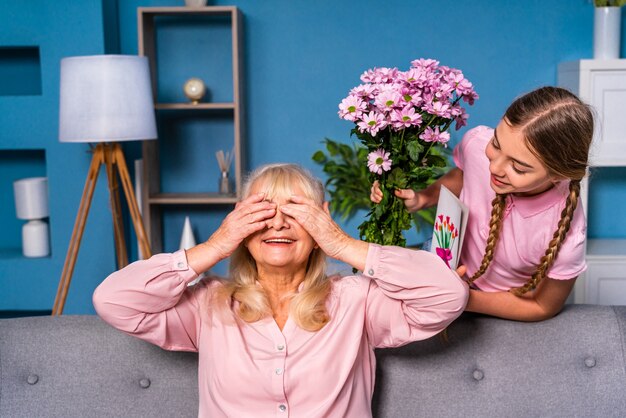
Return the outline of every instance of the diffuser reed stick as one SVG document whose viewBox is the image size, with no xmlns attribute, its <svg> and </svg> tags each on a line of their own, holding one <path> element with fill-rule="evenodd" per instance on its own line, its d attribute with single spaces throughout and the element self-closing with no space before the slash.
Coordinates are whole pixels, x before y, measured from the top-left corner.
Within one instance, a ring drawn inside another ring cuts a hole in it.
<svg viewBox="0 0 626 418">
<path fill-rule="evenodd" d="M 230 181 L 228 176 L 233 157 L 233 151 L 227 152 L 222 151 L 224 150 L 220 150 L 216 152 L 216 156 L 221 173 L 221 176 L 219 180 L 219 192 L 222 194 L 230 194 L 231 190 Z"/>
</svg>

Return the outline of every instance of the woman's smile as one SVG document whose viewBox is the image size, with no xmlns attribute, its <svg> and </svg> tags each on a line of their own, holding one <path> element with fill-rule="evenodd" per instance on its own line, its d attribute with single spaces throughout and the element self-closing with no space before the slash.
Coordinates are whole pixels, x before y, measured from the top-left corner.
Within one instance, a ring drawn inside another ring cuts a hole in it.
<svg viewBox="0 0 626 418">
<path fill-rule="evenodd" d="M 296 240 L 288 238 L 282 237 L 269 237 L 271 238 L 266 238 L 261 241 L 265 244 L 266 244 L 274 246 L 283 246 L 293 244 Z"/>
</svg>

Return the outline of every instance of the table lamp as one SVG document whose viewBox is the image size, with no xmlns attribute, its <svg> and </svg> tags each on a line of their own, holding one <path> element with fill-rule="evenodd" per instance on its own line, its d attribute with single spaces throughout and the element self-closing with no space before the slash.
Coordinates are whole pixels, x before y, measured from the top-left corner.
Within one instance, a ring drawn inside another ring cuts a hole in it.
<svg viewBox="0 0 626 418">
<path fill-rule="evenodd" d="M 45 257 L 49 255 L 49 235 L 48 224 L 43 220 L 49 216 L 48 205 L 48 190 L 46 177 L 32 177 L 18 180 L 13 183 L 17 218 L 28 221 L 22 226 L 22 249 L 24 257 Z"/>
<path fill-rule="evenodd" d="M 142 254 L 146 258 L 150 257 L 151 252 L 120 142 L 125 141 L 157 139 L 157 135 L 149 67 L 147 57 L 126 55 L 97 55 L 62 58 L 61 63 L 60 88 L 59 136 L 61 142 L 89 143 L 93 154 L 54 304 L 52 315 L 62 314 L 99 171 L 101 165 L 105 165 L 108 183 L 113 221 L 116 252 L 119 269 L 129 264 L 124 234 L 117 175 L 121 182 Z"/>
</svg>

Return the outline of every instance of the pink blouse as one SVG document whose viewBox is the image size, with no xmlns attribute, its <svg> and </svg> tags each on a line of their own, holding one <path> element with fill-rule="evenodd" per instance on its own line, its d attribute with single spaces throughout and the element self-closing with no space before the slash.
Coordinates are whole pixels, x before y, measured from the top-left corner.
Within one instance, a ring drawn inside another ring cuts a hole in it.
<svg viewBox="0 0 626 418">
<path fill-rule="evenodd" d="M 428 252 L 370 244 L 363 275 L 334 278 L 327 304 L 331 319 L 320 331 L 312 332 L 301 329 L 289 317 L 282 331 L 271 317 L 250 323 L 206 309 L 207 296 L 222 284 L 214 280 L 205 280 L 192 288 L 186 285 L 198 276 L 188 265 L 184 251 L 155 255 L 151 259 L 136 262 L 110 275 L 96 290 L 93 297 L 94 306 L 102 319 L 118 329 L 169 350 L 199 351 L 199 417 L 370 417 L 375 373 L 374 348 L 399 346 L 435 335 L 461 314 L 467 301 L 468 291 L 456 274 L 447 268 L 440 258 Z"/>
</svg>

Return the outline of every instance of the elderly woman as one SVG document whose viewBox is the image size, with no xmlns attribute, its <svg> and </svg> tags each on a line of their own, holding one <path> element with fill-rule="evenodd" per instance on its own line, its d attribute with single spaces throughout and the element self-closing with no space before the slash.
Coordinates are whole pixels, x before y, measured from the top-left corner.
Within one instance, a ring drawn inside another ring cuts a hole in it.
<svg viewBox="0 0 626 418">
<path fill-rule="evenodd" d="M 375 245 L 351 238 L 332 221 L 325 203 L 323 185 L 300 167 L 288 163 L 263 166 L 251 175 L 243 191 L 243 198 L 208 240 L 186 251 L 156 255 L 150 259 L 136 262 L 109 276 L 94 292 L 94 304 L 99 315 L 114 327 L 166 349 L 199 352 L 199 417 L 285 416 L 302 417 L 370 417 L 375 372 L 374 348 L 398 346 L 432 336 L 442 330 L 463 311 L 468 295 L 467 290 L 455 272 L 450 270 L 439 257 L 427 252 Z M 202 273 L 230 256 L 230 280 L 205 279 L 195 286 L 186 286 Z M 348 277 L 326 277 L 325 256 L 343 261 L 364 273 Z"/>
</svg>

